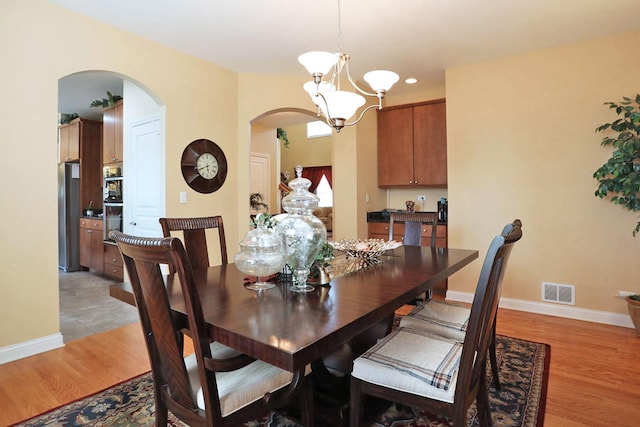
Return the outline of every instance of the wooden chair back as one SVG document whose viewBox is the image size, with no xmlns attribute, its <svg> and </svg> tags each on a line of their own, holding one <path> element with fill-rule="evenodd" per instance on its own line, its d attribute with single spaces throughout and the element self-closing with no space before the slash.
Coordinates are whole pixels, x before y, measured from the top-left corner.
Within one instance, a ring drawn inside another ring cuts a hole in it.
<svg viewBox="0 0 640 427">
<path fill-rule="evenodd" d="M 208 229 L 217 229 L 220 244 L 221 264 L 227 264 L 228 260 L 223 220 L 221 216 L 211 216 L 207 217 L 179 218 L 160 218 L 159 220 L 165 237 L 170 237 L 172 231 L 181 231 L 183 235 L 184 247 L 188 255 L 192 268 L 196 269 L 209 267 L 210 264 L 205 231 Z"/>
<path fill-rule="evenodd" d="M 421 240 L 421 230 L 423 225 L 428 225 L 431 229 L 430 247 L 435 247 L 436 245 L 438 218 L 437 212 L 417 212 L 413 213 L 403 212 L 390 212 L 389 235 L 389 240 L 394 240 L 394 222 L 403 221 L 405 225 L 405 230 L 403 238 L 403 244 L 407 246 L 423 246 Z"/>
<path fill-rule="evenodd" d="M 189 426 L 235 426 L 269 412 L 270 399 L 259 399 L 223 417 L 216 373 L 232 371 L 246 366 L 255 360 L 243 354 L 227 359 L 217 359 L 212 356 L 211 344 L 191 266 L 182 242 L 178 237 L 148 238 L 126 235 L 118 231 L 113 231 L 109 235 L 118 245 L 128 272 L 137 306 L 149 356 L 154 383 L 154 395 L 156 407 L 156 425 L 167 425 L 168 410 Z M 170 308 L 169 293 L 174 286 L 181 286 L 186 311 L 188 326 L 192 338 L 197 368 L 197 375 L 205 410 L 198 407 L 194 385 L 183 356 L 181 341 L 181 331 L 184 326 Z M 312 397 L 309 390 L 305 396 L 305 415 L 311 414 Z M 160 268 L 161 264 L 168 264 L 173 273 L 168 276 L 166 282 Z"/>
<path fill-rule="evenodd" d="M 496 236 L 492 241 L 485 257 L 479 278 L 472 305 L 463 347 L 454 402 L 458 403 L 453 410 L 459 412 L 453 419 L 466 419 L 466 410 L 468 406 L 462 403 L 472 401 L 476 398 L 480 387 L 486 387 L 486 362 L 487 352 L 493 338 L 495 321 L 502 284 L 507 265 L 514 243 L 522 238 L 521 222 L 517 221 L 504 227 L 507 233 Z"/>
<path fill-rule="evenodd" d="M 206 337 L 206 327 L 188 259 L 181 241 L 177 237 L 161 238 L 145 238 L 126 235 L 120 232 L 114 231 L 109 235 L 117 244 L 122 254 L 125 267 L 129 275 L 145 338 L 153 376 L 157 417 L 167 419 L 167 409 L 190 425 L 204 425 L 203 421 L 207 418 L 199 409 L 192 393 L 191 382 L 183 359 L 180 331 L 173 318 L 160 264 L 167 264 L 180 280 L 189 317 L 189 324 L 199 365 L 204 366 L 203 358 L 212 358 Z M 207 380 L 202 383 L 204 396 L 210 396 L 212 412 L 220 410 L 220 404 L 213 404 L 218 396 L 215 375 L 209 375 L 199 367 L 199 375 Z"/>
</svg>

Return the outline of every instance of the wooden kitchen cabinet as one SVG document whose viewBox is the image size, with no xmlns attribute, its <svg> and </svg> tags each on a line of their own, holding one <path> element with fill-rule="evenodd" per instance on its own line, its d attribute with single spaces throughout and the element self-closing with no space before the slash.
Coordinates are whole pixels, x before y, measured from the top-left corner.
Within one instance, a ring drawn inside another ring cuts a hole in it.
<svg viewBox="0 0 640 427">
<path fill-rule="evenodd" d="M 104 241 L 104 275 L 105 275 L 114 280 L 122 282 L 124 277 L 123 268 L 123 261 L 119 249 L 115 243 Z"/>
<path fill-rule="evenodd" d="M 96 149 L 99 157 L 101 148 L 102 130 L 102 123 L 99 121 L 81 118 L 77 118 L 68 123 L 59 126 L 59 163 L 71 162 L 75 162 L 79 161 L 88 155 L 91 156 Z"/>
<path fill-rule="evenodd" d="M 93 270 L 98 273 L 103 273 L 104 269 L 104 264 L 103 225 L 103 220 L 91 218 L 80 218 L 80 265 Z"/>
<path fill-rule="evenodd" d="M 123 158 L 123 101 L 121 100 L 114 105 L 103 110 L 103 165 L 122 162 Z"/>
<path fill-rule="evenodd" d="M 382 188 L 397 187 L 447 187 L 446 106 L 445 99 L 441 99 L 421 103 L 390 107 L 378 111 L 377 123 L 378 153 L 378 186 Z"/>
<path fill-rule="evenodd" d="M 70 123 L 59 126 L 59 163 L 62 163 L 75 161 L 79 161 L 80 157 L 80 130 L 81 124 L 80 119 L 75 119 Z"/>
<path fill-rule="evenodd" d="M 102 169 L 101 164 L 102 142 L 102 122 L 83 118 L 77 118 L 69 123 L 59 126 L 59 163 L 74 162 L 80 164 L 80 203 L 79 210 L 87 208 L 92 200 L 92 207 L 99 210 L 102 205 Z"/>
</svg>

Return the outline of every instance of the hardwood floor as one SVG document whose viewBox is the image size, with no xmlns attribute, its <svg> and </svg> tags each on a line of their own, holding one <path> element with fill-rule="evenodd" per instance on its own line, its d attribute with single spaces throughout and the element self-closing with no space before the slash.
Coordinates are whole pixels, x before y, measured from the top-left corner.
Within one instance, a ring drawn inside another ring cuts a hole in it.
<svg viewBox="0 0 640 427">
<path fill-rule="evenodd" d="M 501 334 L 551 344 L 551 361 L 545 420 L 545 427 L 607 426 L 628 427 L 637 426 L 640 419 L 640 377 L 637 373 L 638 357 L 640 353 L 640 338 L 636 337 L 635 330 L 509 310 L 499 309 L 497 332 Z M 133 324 L 67 343 L 64 348 L 12 362 L 0 365 L 0 426 L 10 425 L 82 397 L 86 396 L 149 370 L 147 355 L 139 325 Z"/>
</svg>

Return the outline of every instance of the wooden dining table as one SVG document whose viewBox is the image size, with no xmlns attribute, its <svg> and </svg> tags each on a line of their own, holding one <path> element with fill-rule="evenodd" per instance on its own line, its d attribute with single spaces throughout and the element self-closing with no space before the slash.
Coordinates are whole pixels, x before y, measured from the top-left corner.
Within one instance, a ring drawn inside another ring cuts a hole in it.
<svg viewBox="0 0 640 427">
<path fill-rule="evenodd" d="M 444 280 L 477 258 L 478 250 L 401 246 L 379 257 L 380 262 L 331 279 L 330 284 L 316 285 L 313 291 L 305 293 L 291 292 L 291 282 L 280 282 L 272 289 L 256 291 L 245 288 L 246 275 L 238 270 L 234 264 L 221 265 L 193 271 L 204 315 L 212 339 L 236 349 L 248 355 L 293 372 L 325 356 L 354 337 L 391 315 L 399 308 Z M 166 284 L 170 297 L 170 304 L 178 318 L 186 319 L 186 311 L 177 277 L 168 275 Z M 111 290 L 111 295 L 131 303 L 133 298 L 126 284 Z"/>
</svg>

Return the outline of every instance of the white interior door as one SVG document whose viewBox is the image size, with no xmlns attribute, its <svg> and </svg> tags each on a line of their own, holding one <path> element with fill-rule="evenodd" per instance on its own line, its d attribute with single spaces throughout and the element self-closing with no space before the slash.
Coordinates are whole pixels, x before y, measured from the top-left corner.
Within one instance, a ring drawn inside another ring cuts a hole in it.
<svg viewBox="0 0 640 427">
<path fill-rule="evenodd" d="M 263 197 L 263 202 L 269 205 L 269 212 L 274 213 L 278 213 L 279 211 L 276 206 L 271 206 L 272 202 L 271 197 L 270 162 L 270 157 L 268 154 L 260 153 L 251 153 L 250 158 L 250 193 L 260 193 Z M 252 214 L 258 213 L 252 210 Z"/>
<path fill-rule="evenodd" d="M 124 195 L 129 197 L 125 203 L 125 232 L 138 236 L 149 237 L 162 237 L 162 232 L 158 219 L 165 215 L 165 155 L 164 138 L 160 128 L 161 120 L 157 116 L 131 124 L 131 137 L 130 158 L 125 163 L 125 182 Z"/>
</svg>

